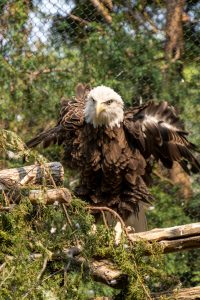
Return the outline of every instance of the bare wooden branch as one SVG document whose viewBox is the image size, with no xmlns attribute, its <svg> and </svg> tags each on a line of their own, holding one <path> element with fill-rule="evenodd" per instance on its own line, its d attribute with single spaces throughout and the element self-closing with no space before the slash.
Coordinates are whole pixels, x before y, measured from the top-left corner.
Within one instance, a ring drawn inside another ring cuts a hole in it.
<svg viewBox="0 0 200 300">
<path fill-rule="evenodd" d="M 110 16 L 108 9 L 104 6 L 103 2 L 102 4 L 99 0 L 90 0 L 99 13 L 100 13 L 108 24 L 111 24 L 112 23 L 112 19 L 111 14 Z"/>
<path fill-rule="evenodd" d="M 12 204 L 13 205 L 7 206 L 0 206 L 0 212 L 9 212 L 16 206 Z"/>
<path fill-rule="evenodd" d="M 85 268 L 89 270 L 91 276 L 93 276 L 96 280 L 104 283 L 114 287 L 115 286 L 120 287 L 122 283 L 123 284 L 127 277 L 124 273 L 123 275 L 122 272 L 116 268 L 116 267 L 113 263 L 106 259 L 96 260 L 93 259 L 88 262 L 82 257 L 77 257 L 73 258 L 73 263 L 80 265 L 84 265 Z"/>
<path fill-rule="evenodd" d="M 56 189 L 49 189 L 45 191 L 41 190 L 30 190 L 29 194 L 28 196 L 32 204 L 36 204 L 40 203 L 47 204 L 45 205 L 54 204 L 57 200 L 57 202 L 62 203 L 68 204 L 70 203 L 72 198 L 69 190 L 65 188 L 58 188 Z"/>
<path fill-rule="evenodd" d="M 83 26 L 91 24 L 90 23 L 90 22 L 81 18 L 82 17 L 79 17 L 73 14 L 69 14 L 68 16 L 70 16 L 68 17 L 77 22 L 79 22 L 79 24 Z"/>
<path fill-rule="evenodd" d="M 196 223 L 194 223 L 182 225 L 166 228 L 156 228 L 149 231 L 131 234 L 129 234 L 129 238 L 130 237 L 132 241 L 136 241 L 141 238 L 152 242 L 152 241 L 156 241 L 167 240 L 176 239 L 180 237 L 186 237 L 194 235 L 200 235 L 200 222 Z"/>
<path fill-rule="evenodd" d="M 46 74 L 55 73 L 65 73 L 70 72 L 70 70 L 66 68 L 44 68 L 46 69 L 38 70 L 37 70 L 33 72 L 29 72 L 28 75 L 31 81 L 36 79 L 38 76 Z"/>
<path fill-rule="evenodd" d="M 110 10 L 114 9 L 113 8 L 113 5 L 112 0 L 102 0 L 102 1 L 106 7 Z"/>
<path fill-rule="evenodd" d="M 186 288 L 180 289 L 169 291 L 171 292 L 153 293 L 151 294 L 154 300 L 155 299 L 161 299 L 162 296 L 168 297 L 172 296 L 174 298 L 172 299 L 181 300 L 190 300 L 199 299 L 200 291 L 200 286 L 196 286 L 198 287 Z"/>
<path fill-rule="evenodd" d="M 22 195 L 27 196 L 30 200 L 33 205 L 38 204 L 48 205 L 55 204 L 56 202 L 60 204 L 68 205 L 71 203 L 72 197 L 70 191 L 66 188 L 55 188 L 57 189 L 39 190 L 29 190 L 31 191 L 23 190 L 19 192 L 16 199 L 16 194 L 15 192 L 12 196 L 12 191 L 11 194 L 10 192 L 8 197 L 14 201 L 19 202 Z M 0 206 L 0 212 L 10 212 L 14 208 L 16 204 L 12 204 L 8 206 Z"/>
<path fill-rule="evenodd" d="M 58 184 L 63 183 L 64 173 L 63 167 L 60 162 L 49 162 L 51 163 L 46 163 L 42 165 L 36 164 L 38 165 L 34 165 L 17 168 L 1 170 L 0 173 L 0 189 L 4 189 L 11 188 L 15 186 L 22 186 L 30 182 L 33 184 L 41 184 L 44 180 L 48 182 L 46 183 L 51 183 L 50 177 L 49 175 L 50 173 L 56 184 Z"/>
<path fill-rule="evenodd" d="M 200 248 L 200 221 L 199 223 L 195 223 L 166 228 L 153 229 L 153 230 L 140 233 L 129 234 L 129 239 L 133 242 L 135 242 L 139 240 L 145 240 L 151 243 L 156 241 L 162 247 L 163 253 L 177 252 L 178 251 L 187 250 L 195 248 Z"/>
<path fill-rule="evenodd" d="M 182 17 L 183 11 L 184 13 L 185 0 L 173 0 L 169 1 L 165 1 L 166 3 L 167 12 L 166 25 L 166 37 L 165 52 L 165 56 L 167 61 L 175 62 L 179 59 L 181 58 L 183 51 L 183 34 Z"/>
</svg>

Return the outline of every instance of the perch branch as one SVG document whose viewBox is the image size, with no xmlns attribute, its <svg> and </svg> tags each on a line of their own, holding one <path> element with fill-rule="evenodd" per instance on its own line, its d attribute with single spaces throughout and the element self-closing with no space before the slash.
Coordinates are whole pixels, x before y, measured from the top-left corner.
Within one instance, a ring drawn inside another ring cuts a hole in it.
<svg viewBox="0 0 200 300">
<path fill-rule="evenodd" d="M 46 163 L 43 165 L 34 165 L 17 168 L 9 169 L 5 169 L 0 171 L 0 189 L 5 189 L 14 187 L 15 185 L 19 187 L 24 185 L 30 182 L 33 184 L 41 184 L 43 180 L 45 180 L 49 183 L 49 173 L 50 173 L 57 185 L 63 182 L 64 175 L 64 171 L 62 165 L 58 162 L 49 162 L 51 163 Z"/>
<path fill-rule="evenodd" d="M 71 200 L 71 194 L 69 190 L 65 188 L 59 188 L 55 189 L 49 189 L 45 191 L 39 190 L 30 190 L 29 194 L 28 196 L 32 204 L 36 204 L 40 203 L 47 204 L 45 205 L 53 204 L 57 201 L 59 203 L 64 203 L 68 205 L 70 204 Z"/>
<path fill-rule="evenodd" d="M 169 292 L 155 293 L 150 294 L 152 295 L 153 299 L 161 299 L 161 297 L 165 296 L 170 297 L 170 296 L 177 300 L 190 300 L 199 299 L 200 291 L 200 286 L 195 287 L 190 288 L 176 289 Z"/>
<path fill-rule="evenodd" d="M 150 243 L 155 242 L 157 242 L 162 247 L 163 251 L 163 253 L 167 253 L 174 252 L 196 248 L 200 248 L 200 221 L 199 223 L 195 223 L 177 226 L 173 227 L 165 228 L 161 228 L 155 229 L 148 231 L 139 233 L 129 234 L 129 238 L 133 243 L 138 241 L 139 240 L 144 240 Z"/>
<path fill-rule="evenodd" d="M 30 201 L 33 205 L 38 204 L 48 205 L 55 204 L 56 202 L 61 204 L 68 205 L 71 203 L 72 197 L 70 191 L 66 188 L 55 188 L 57 189 L 39 190 L 31 190 L 29 191 L 25 190 L 21 190 L 19 196 L 18 194 L 16 199 L 16 193 L 8 192 L 9 193 L 8 197 L 14 201 L 19 201 L 21 196 L 25 196 L 29 198 Z M 0 212 L 8 212 L 12 210 L 15 206 L 15 204 L 12 204 L 8 206 L 0 206 Z"/>
</svg>

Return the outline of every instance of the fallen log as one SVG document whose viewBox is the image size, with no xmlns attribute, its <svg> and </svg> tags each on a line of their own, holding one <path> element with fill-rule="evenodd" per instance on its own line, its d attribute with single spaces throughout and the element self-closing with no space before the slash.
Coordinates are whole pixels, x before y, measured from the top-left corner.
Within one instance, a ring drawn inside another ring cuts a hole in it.
<svg viewBox="0 0 200 300">
<path fill-rule="evenodd" d="M 41 203 L 45 205 L 48 205 L 53 204 L 56 202 L 61 203 L 70 204 L 70 203 L 72 199 L 70 191 L 66 188 L 59 188 L 55 189 L 49 189 L 45 191 L 41 190 L 30 190 L 29 194 L 28 196 L 32 204 L 37 204 Z"/>
<path fill-rule="evenodd" d="M 170 299 L 183 300 L 189 300 L 200 299 L 200 286 L 196 286 L 198 287 L 187 288 L 179 289 L 180 290 L 176 289 L 168 292 L 157 293 L 153 293 L 150 295 L 154 298 L 152 299 L 161 299 L 161 297 L 170 297 Z M 174 298 L 171 298 L 172 297 Z"/>
<path fill-rule="evenodd" d="M 141 238 L 146 240 L 147 241 L 160 241 L 165 239 L 167 240 L 175 238 L 177 238 L 177 236 L 185 237 L 197 234 L 200 234 L 200 222 L 196 222 L 198 223 L 194 223 L 176 226 L 172 227 L 164 228 L 156 228 L 149 231 L 142 232 L 138 233 L 129 234 L 130 238 L 132 241 L 136 241 Z"/>
<path fill-rule="evenodd" d="M 61 184 L 63 181 L 64 175 L 64 171 L 63 167 L 60 162 L 51 162 L 49 163 L 45 163 L 42 165 L 37 164 L 29 166 L 22 167 L 2 170 L 0 172 L 0 189 L 2 190 L 7 189 L 11 189 L 16 186 L 18 187 L 23 186 L 29 183 L 34 184 L 41 184 L 44 182 L 48 184 L 53 185 L 53 181 L 57 184 Z"/>
<path fill-rule="evenodd" d="M 139 233 L 129 234 L 129 238 L 132 243 L 134 243 L 140 240 L 144 240 L 150 243 L 155 242 L 156 242 L 160 245 L 163 252 L 164 253 L 179 252 L 177 251 L 187 250 L 195 248 L 200 248 L 200 221 L 199 223 L 195 223 L 183 225 L 167 228 L 161 228 Z"/>
<path fill-rule="evenodd" d="M 23 196 L 28 197 L 30 201 L 33 205 L 38 204 L 49 205 L 57 203 L 63 203 L 68 205 L 71 203 L 72 197 L 70 191 L 66 188 L 54 188 L 56 189 L 38 190 L 31 190 L 29 191 L 25 190 L 21 190 L 19 195 L 17 195 L 17 198 L 12 196 L 10 193 L 9 195 L 5 193 L 5 195 L 11 198 L 15 198 L 14 200 L 17 204 L 20 200 L 21 196 Z M 12 210 L 15 206 L 15 204 L 12 204 L 8 206 L 0 206 L 0 212 L 8 212 Z"/>
</svg>

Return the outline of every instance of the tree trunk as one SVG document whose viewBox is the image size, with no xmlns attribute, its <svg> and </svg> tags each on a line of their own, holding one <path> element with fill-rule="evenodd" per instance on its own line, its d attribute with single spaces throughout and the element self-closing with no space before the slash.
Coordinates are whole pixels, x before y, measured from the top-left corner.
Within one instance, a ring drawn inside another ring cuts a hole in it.
<svg viewBox="0 0 200 300">
<path fill-rule="evenodd" d="M 185 0 L 166 0 L 166 7 L 167 11 L 166 20 L 166 25 L 165 34 L 166 32 L 165 53 L 166 67 L 164 71 L 164 85 L 167 92 L 169 92 L 172 88 L 175 81 L 177 84 L 182 80 L 183 76 L 182 72 L 183 67 L 181 61 L 182 56 L 184 51 L 183 26 L 184 18 L 185 15 L 184 10 Z M 190 180 L 189 176 L 183 171 L 179 164 L 175 162 L 172 169 L 168 173 L 168 178 L 176 184 L 181 186 L 180 193 L 182 198 L 187 199 L 192 196 L 192 192 Z M 179 97 L 177 97 L 176 101 L 179 101 Z M 179 63 L 176 62 L 179 61 Z"/>
<path fill-rule="evenodd" d="M 165 53 L 165 57 L 167 61 L 175 62 L 177 60 L 181 58 L 183 51 L 184 46 L 183 37 L 183 32 L 182 19 L 183 11 L 185 3 L 185 0 L 172 0 L 168 1 L 168 0 L 166 2 L 167 11 L 166 30 L 166 36 Z"/>
</svg>

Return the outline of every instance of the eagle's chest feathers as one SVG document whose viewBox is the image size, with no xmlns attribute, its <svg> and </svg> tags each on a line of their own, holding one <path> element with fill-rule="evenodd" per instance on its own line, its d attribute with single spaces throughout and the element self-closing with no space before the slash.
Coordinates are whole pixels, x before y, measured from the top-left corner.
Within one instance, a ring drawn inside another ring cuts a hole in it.
<svg viewBox="0 0 200 300">
<path fill-rule="evenodd" d="M 124 132 L 122 127 L 118 128 L 118 127 L 112 129 L 103 127 L 95 128 L 91 125 L 87 125 L 87 138 L 89 138 L 89 142 L 84 149 L 85 152 L 86 162 L 95 167 L 95 169 L 110 167 L 114 167 L 114 166 L 120 158 L 125 146 L 126 141 L 125 139 Z"/>
<path fill-rule="evenodd" d="M 141 159 L 139 151 L 131 149 L 130 148 L 127 141 L 122 123 L 120 127 L 109 128 L 103 127 L 95 128 L 91 125 L 87 124 L 84 128 L 80 138 L 81 140 L 79 146 L 79 153 L 81 153 L 81 162 L 84 172 L 96 172 L 101 170 L 105 176 L 125 174 L 126 170 L 129 169 L 133 172 L 137 170 Z"/>
</svg>

